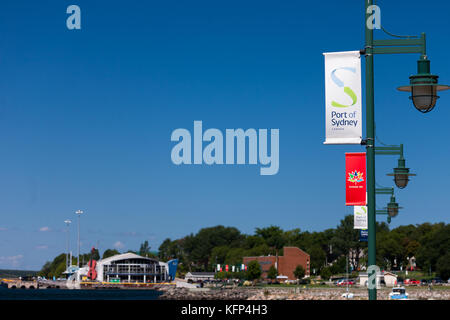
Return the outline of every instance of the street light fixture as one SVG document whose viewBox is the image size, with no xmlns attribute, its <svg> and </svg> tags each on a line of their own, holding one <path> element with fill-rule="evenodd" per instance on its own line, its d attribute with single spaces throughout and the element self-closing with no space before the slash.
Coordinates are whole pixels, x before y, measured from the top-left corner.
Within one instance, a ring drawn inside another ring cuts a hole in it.
<svg viewBox="0 0 450 320">
<path fill-rule="evenodd" d="M 400 208 L 397 202 L 396 201 L 395 197 L 392 194 L 390 201 L 387 205 L 387 212 L 390 218 L 391 217 L 396 217 L 398 214 Z"/>
<path fill-rule="evenodd" d="M 393 145 L 389 146 L 375 147 L 375 155 L 399 155 L 398 164 L 397 168 L 393 168 L 394 172 L 386 175 L 390 176 L 394 176 L 394 180 L 397 187 L 401 189 L 405 188 L 409 181 L 409 176 L 417 176 L 413 173 L 409 173 L 410 169 L 405 167 L 405 160 L 403 154 L 403 144 L 397 145 L 399 146 Z"/>
<path fill-rule="evenodd" d="M 386 175 L 388 176 L 392 176 L 394 177 L 394 181 L 397 187 L 401 189 L 405 188 L 407 185 L 409 181 L 409 176 L 415 176 L 417 175 L 413 173 L 409 173 L 410 169 L 405 167 L 405 160 L 402 155 L 398 160 L 398 167 L 394 168 L 394 172 Z"/>
<path fill-rule="evenodd" d="M 438 91 L 442 91 L 450 89 L 450 86 L 444 85 L 438 85 L 438 76 L 430 73 L 430 62 L 424 54 L 417 63 L 417 67 L 418 71 L 417 75 L 410 76 L 410 86 L 403 86 L 398 88 L 398 91 L 411 92 L 410 100 L 411 98 L 414 105 L 417 110 L 423 113 L 430 112 L 435 106 L 436 100 L 440 97 L 436 95 Z"/>
</svg>

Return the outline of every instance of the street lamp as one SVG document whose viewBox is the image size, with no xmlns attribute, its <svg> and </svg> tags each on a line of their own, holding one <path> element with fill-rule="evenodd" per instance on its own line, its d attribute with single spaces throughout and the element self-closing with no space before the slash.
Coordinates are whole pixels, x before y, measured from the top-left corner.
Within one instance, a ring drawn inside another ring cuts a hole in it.
<svg viewBox="0 0 450 320">
<path fill-rule="evenodd" d="M 415 176 L 417 175 L 413 173 L 409 173 L 409 168 L 405 168 L 405 160 L 402 155 L 398 160 L 398 166 L 392 170 L 394 170 L 394 172 L 386 175 L 388 176 L 392 176 L 394 177 L 394 181 L 397 187 L 401 189 L 405 188 L 407 185 L 409 181 L 409 176 Z"/>
<path fill-rule="evenodd" d="M 397 168 L 393 168 L 394 172 L 386 175 L 390 176 L 394 176 L 394 180 L 397 187 L 401 189 L 405 188 L 409 181 L 409 176 L 415 176 L 417 175 L 409 172 L 410 169 L 405 167 L 405 160 L 403 154 L 403 144 L 397 145 L 399 146 L 393 145 L 389 146 L 375 147 L 375 155 L 399 155 L 398 164 Z"/>
<path fill-rule="evenodd" d="M 390 201 L 387 205 L 387 212 L 390 218 L 391 217 L 396 217 L 398 214 L 400 208 L 397 202 L 396 201 L 395 197 L 392 194 Z"/>
<path fill-rule="evenodd" d="M 75 212 L 78 216 L 78 251 L 77 266 L 80 267 L 80 217 L 83 212 L 82 210 L 78 210 Z"/>
<path fill-rule="evenodd" d="M 418 71 L 417 75 L 410 76 L 410 85 L 399 87 L 398 91 L 411 92 L 410 100 L 411 98 L 414 105 L 417 110 L 423 113 L 426 113 L 430 111 L 435 107 L 436 100 L 440 97 L 436 95 L 438 91 L 442 91 L 450 89 L 450 87 L 446 85 L 438 85 L 438 76 L 430 73 L 430 62 L 425 54 L 417 61 L 417 67 Z"/>
<path fill-rule="evenodd" d="M 70 233 L 69 226 L 72 221 L 70 220 L 65 220 L 64 223 L 66 224 L 67 240 L 67 245 L 66 262 L 66 269 L 67 271 L 70 266 L 69 263 L 70 245 L 70 238 L 69 231 Z"/>
</svg>

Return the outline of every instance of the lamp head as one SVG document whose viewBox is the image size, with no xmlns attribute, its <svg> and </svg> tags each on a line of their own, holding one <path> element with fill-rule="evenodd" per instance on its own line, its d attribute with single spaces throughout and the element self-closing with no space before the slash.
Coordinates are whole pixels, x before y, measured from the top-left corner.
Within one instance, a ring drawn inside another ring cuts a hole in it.
<svg viewBox="0 0 450 320">
<path fill-rule="evenodd" d="M 422 56 L 420 60 L 418 60 L 418 74 L 410 76 L 410 86 L 403 86 L 398 88 L 399 91 L 412 92 L 410 97 L 416 109 L 422 113 L 426 113 L 430 111 L 434 108 L 438 97 L 437 92 L 450 89 L 450 87 L 446 85 L 438 85 L 438 76 L 430 73 L 430 62 L 426 56 Z"/>
<path fill-rule="evenodd" d="M 401 156 L 398 160 L 398 166 L 392 170 L 394 170 L 394 172 L 386 175 L 390 176 L 394 176 L 394 181 L 397 187 L 401 189 L 405 188 L 407 185 L 409 181 L 409 176 L 415 176 L 417 175 L 413 173 L 409 173 L 410 168 L 406 168 L 405 163 L 405 159 Z"/>
<path fill-rule="evenodd" d="M 397 202 L 396 201 L 394 196 L 391 196 L 391 200 L 390 201 L 387 205 L 387 210 L 389 217 L 396 217 L 398 214 L 400 208 Z"/>
</svg>

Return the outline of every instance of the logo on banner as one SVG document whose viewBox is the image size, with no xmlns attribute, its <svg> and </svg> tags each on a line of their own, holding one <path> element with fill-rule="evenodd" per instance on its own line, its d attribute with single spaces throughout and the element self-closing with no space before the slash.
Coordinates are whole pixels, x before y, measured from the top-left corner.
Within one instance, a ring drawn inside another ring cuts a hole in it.
<svg viewBox="0 0 450 320">
<path fill-rule="evenodd" d="M 355 170 L 354 172 L 349 172 L 349 174 L 348 181 L 356 184 L 357 183 L 362 182 L 364 181 L 363 174 L 364 173 Z"/>
<path fill-rule="evenodd" d="M 367 229 L 368 227 L 367 214 L 367 207 L 365 206 L 354 206 L 354 229 Z"/>
<path fill-rule="evenodd" d="M 345 86 L 344 81 L 337 77 L 336 72 L 336 71 L 340 70 L 344 70 L 349 71 L 355 74 L 356 76 L 356 68 L 348 67 L 340 67 L 342 68 L 337 68 L 332 71 L 331 74 L 331 79 L 338 87 L 343 88 L 344 88 L 344 93 L 346 93 L 352 100 L 352 104 L 350 105 L 342 104 L 337 102 L 333 100 L 331 103 L 332 106 L 340 108 L 344 108 L 352 106 L 356 104 L 357 100 L 357 96 L 353 90 L 348 86 Z"/>
<path fill-rule="evenodd" d="M 346 191 L 346 206 L 365 206 L 367 201 L 366 188 L 365 178 L 366 170 L 366 153 L 346 153 L 346 171 L 345 175 Z"/>
<path fill-rule="evenodd" d="M 361 144 L 362 133 L 361 92 L 361 60 L 359 51 L 348 51 L 346 52 L 338 52 L 324 53 L 325 59 L 325 121 L 326 139 L 325 144 Z"/>
</svg>

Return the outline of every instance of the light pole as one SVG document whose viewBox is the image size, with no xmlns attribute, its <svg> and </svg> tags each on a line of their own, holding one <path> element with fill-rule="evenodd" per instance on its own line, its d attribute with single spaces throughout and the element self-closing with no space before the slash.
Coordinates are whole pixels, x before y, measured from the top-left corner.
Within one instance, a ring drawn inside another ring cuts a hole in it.
<svg viewBox="0 0 450 320">
<path fill-rule="evenodd" d="M 64 223 L 66 224 L 67 240 L 67 245 L 66 262 L 66 269 L 67 271 L 70 266 L 69 263 L 70 245 L 70 231 L 69 227 L 72 221 L 70 220 L 65 220 Z"/>
<path fill-rule="evenodd" d="M 420 37 L 406 37 L 394 36 L 401 39 L 379 40 L 373 40 L 373 27 L 366 23 L 370 20 L 373 12 L 373 0 L 365 0 L 365 18 L 364 22 L 365 34 L 365 49 L 361 51 L 365 55 L 366 61 L 366 139 L 361 143 L 366 145 L 367 163 L 367 181 L 368 231 L 368 266 L 376 266 L 376 219 L 375 174 L 375 132 L 374 109 L 374 54 L 393 54 L 416 53 L 422 54 L 418 63 L 418 74 L 410 77 L 410 85 L 398 88 L 401 91 L 407 91 L 412 93 L 411 98 L 416 109 L 424 113 L 431 111 L 434 107 L 438 98 L 437 91 L 448 90 L 450 86 L 438 85 L 438 76 L 430 74 L 430 62 L 427 57 L 426 50 L 426 38 L 423 32 Z M 376 300 L 377 296 L 376 286 L 368 286 L 369 300 Z M 395 201 L 391 199 L 391 207 L 387 209 L 392 213 L 398 209 L 394 207 Z M 396 174 L 409 174 L 404 170 L 397 170 Z M 375 270 L 367 276 L 372 279 Z M 400 185 L 401 181 L 397 181 Z"/>
<path fill-rule="evenodd" d="M 83 212 L 82 210 L 78 210 L 75 212 L 78 216 L 78 253 L 77 262 L 77 266 L 80 267 L 80 217 Z"/>
</svg>

